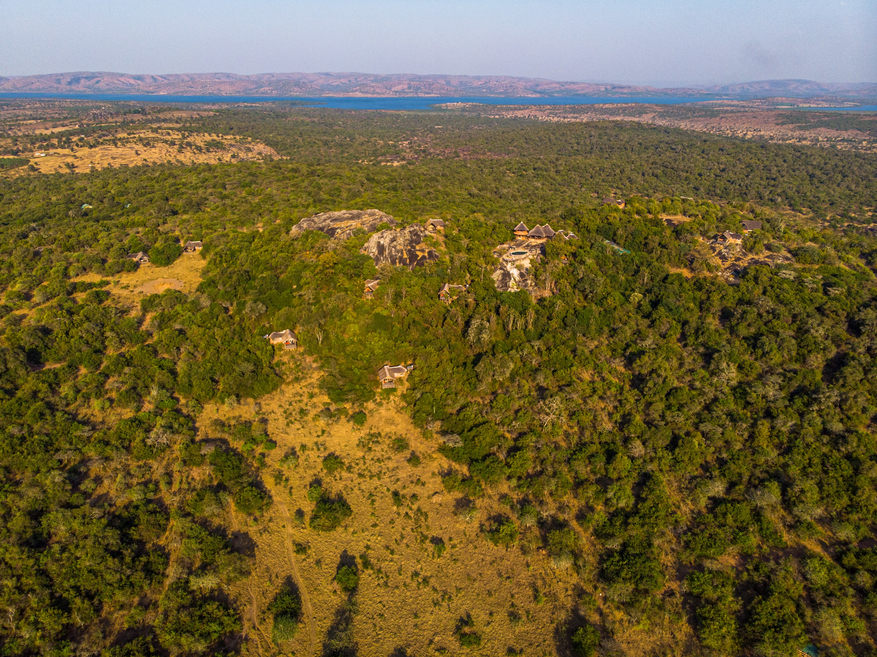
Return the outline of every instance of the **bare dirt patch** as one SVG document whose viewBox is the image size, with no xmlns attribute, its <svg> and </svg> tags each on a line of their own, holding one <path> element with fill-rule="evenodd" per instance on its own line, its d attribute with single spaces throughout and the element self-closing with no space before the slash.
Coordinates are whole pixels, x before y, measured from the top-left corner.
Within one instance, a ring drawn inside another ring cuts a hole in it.
<svg viewBox="0 0 877 657">
<path fill-rule="evenodd" d="M 185 286 L 184 282 L 178 279 L 170 278 L 164 278 L 151 281 L 141 286 L 134 291 L 148 295 L 153 294 L 159 294 L 169 289 L 172 289 L 182 291 Z"/>
<path fill-rule="evenodd" d="M 692 218 L 684 215 L 661 215 L 661 218 L 665 225 L 674 228 L 682 224 L 692 220 Z"/>
</svg>

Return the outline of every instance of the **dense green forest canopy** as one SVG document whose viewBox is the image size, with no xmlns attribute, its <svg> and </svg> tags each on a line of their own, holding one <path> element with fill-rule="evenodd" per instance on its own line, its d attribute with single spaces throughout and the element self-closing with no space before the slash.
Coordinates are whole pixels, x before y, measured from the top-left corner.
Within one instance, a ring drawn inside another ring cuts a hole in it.
<svg viewBox="0 0 877 657">
<path fill-rule="evenodd" d="M 386 362 L 414 362 L 402 397 L 416 424 L 437 437 L 436 448 L 454 464 L 443 479 L 448 490 L 474 499 L 506 490 L 508 514 L 483 526 L 485 538 L 498 545 L 545 548 L 557 567 L 576 569 L 588 620 L 560 629 L 571 650 L 590 655 L 612 631 L 598 611 L 612 609 L 647 621 L 665 615 L 678 595 L 705 654 L 790 654 L 812 642 L 832 654 L 873 654 L 877 637 L 877 443 L 873 426 L 877 407 L 877 238 L 869 226 L 877 192 L 877 156 L 824 149 L 767 145 L 626 124 L 548 125 L 431 114 L 352 113 L 282 108 L 228 111 L 188 124 L 185 130 L 256 137 L 287 158 L 274 162 L 114 169 L 83 175 L 24 176 L 0 182 L 0 470 L 0 569 L 3 577 L 0 646 L 5 654 L 213 654 L 233 648 L 241 613 L 223 592 L 249 571 L 250 560 L 221 529 L 223 508 L 255 519 L 272 502 L 261 483 L 259 451 L 271 445 L 260 424 L 209 427 L 219 446 L 209 452 L 194 438 L 204 404 L 256 399 L 280 387 L 285 376 L 263 334 L 290 326 L 323 369 L 323 387 L 335 404 L 359 411 L 379 394 L 374 372 Z M 432 217 L 447 220 L 438 261 L 414 270 L 381 266 L 360 253 L 365 233 L 340 242 L 315 231 L 293 238 L 288 231 L 301 218 L 320 211 L 377 207 L 406 224 Z M 160 266 L 175 262 L 188 239 L 204 240 L 202 281 L 193 295 L 172 291 L 146 297 L 134 310 L 116 301 L 110 279 L 137 266 L 125 255 L 142 249 Z M 492 280 L 493 250 L 521 219 L 575 231 L 579 240 L 553 240 L 533 273 L 539 294 L 498 292 Z M 747 252 L 785 251 L 793 262 L 779 267 L 751 266 L 729 285 L 701 255 L 703 241 L 754 217 L 764 225 L 743 242 Z M 440 303 L 437 291 L 447 281 L 471 286 L 452 305 Z M 291 624 L 299 615 L 298 599 L 282 594 L 274 612 Z M 382 282 L 373 300 L 362 300 L 362 280 L 379 276 Z M 209 481 L 187 479 L 184 466 L 209 465 Z M 613 193 L 628 199 L 625 209 L 599 206 L 599 199 Z M 661 221 L 664 215 L 685 216 L 674 228 Z"/>
</svg>

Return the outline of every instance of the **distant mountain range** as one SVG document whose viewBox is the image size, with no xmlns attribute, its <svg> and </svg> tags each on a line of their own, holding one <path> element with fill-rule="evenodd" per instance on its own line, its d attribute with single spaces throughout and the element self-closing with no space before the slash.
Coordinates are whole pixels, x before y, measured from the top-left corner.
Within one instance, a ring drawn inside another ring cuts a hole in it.
<svg viewBox="0 0 877 657">
<path fill-rule="evenodd" d="M 796 97 L 831 96 L 847 98 L 877 98 L 877 83 L 851 84 L 826 84 L 803 80 L 766 81 L 727 85 L 664 89 L 654 87 L 557 81 L 503 76 L 481 76 L 338 73 L 285 73 L 246 75 L 222 73 L 154 75 L 104 72 L 74 72 L 56 74 L 0 78 L 0 93 L 115 94 L 249 96 L 457 96 L 544 97 L 569 96 L 685 95 L 773 96 Z"/>
<path fill-rule="evenodd" d="M 877 97 L 877 83 L 860 83 L 854 84 L 822 83 L 806 80 L 769 80 L 726 85 L 720 85 L 696 88 L 712 93 L 747 96 L 774 96 L 797 97 L 831 96 L 863 98 L 870 98 Z"/>
</svg>

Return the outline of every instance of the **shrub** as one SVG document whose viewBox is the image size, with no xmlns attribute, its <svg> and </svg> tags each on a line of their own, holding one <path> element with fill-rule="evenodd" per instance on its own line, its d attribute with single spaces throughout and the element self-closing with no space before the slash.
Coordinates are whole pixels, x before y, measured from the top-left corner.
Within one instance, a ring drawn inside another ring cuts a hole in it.
<svg viewBox="0 0 877 657">
<path fill-rule="evenodd" d="M 535 506 L 531 504 L 525 504 L 520 509 L 518 513 L 518 517 L 522 525 L 527 526 L 534 526 L 538 523 L 539 517 L 539 513 Z"/>
<path fill-rule="evenodd" d="M 365 412 L 361 411 L 357 411 L 357 412 L 351 415 L 350 419 L 353 424 L 359 427 L 363 427 L 367 420 L 367 416 Z"/>
<path fill-rule="evenodd" d="M 336 529 L 347 519 L 352 516 L 352 509 L 346 500 L 340 496 L 333 498 L 321 490 L 321 495 L 317 501 L 309 523 L 311 529 L 318 531 L 332 531 Z"/>
<path fill-rule="evenodd" d="M 329 454 L 323 459 L 322 466 L 327 473 L 332 474 L 343 469 L 345 465 L 343 460 L 338 456 L 334 454 Z"/>
<path fill-rule="evenodd" d="M 298 628 L 298 620 L 285 616 L 275 617 L 272 632 L 272 640 L 277 643 L 287 642 L 293 640 Z"/>
<path fill-rule="evenodd" d="M 234 499 L 235 507 L 244 514 L 254 514 L 260 511 L 265 507 L 267 500 L 267 496 L 260 490 L 252 486 L 244 486 L 235 492 Z"/>
<path fill-rule="evenodd" d="M 572 652 L 579 657 L 590 657 L 595 654 L 600 642 L 600 633 L 596 628 L 590 625 L 586 625 L 577 629 L 572 636 L 571 641 Z"/>
<path fill-rule="evenodd" d="M 149 254 L 150 262 L 156 266 L 163 267 L 171 264 L 178 259 L 182 252 L 181 248 L 178 244 L 170 243 L 164 243 L 156 246 L 149 250 Z"/>
<path fill-rule="evenodd" d="M 455 633 L 462 647 L 471 648 L 475 648 L 480 646 L 482 640 L 481 635 L 474 630 L 474 622 L 469 613 L 459 620 Z"/>
<path fill-rule="evenodd" d="M 554 557 L 564 555 L 571 555 L 576 546 L 577 538 L 574 530 L 569 527 L 564 528 L 551 531 L 548 535 L 548 553 Z"/>
<path fill-rule="evenodd" d="M 624 542 L 619 550 L 611 550 L 604 558 L 602 568 L 603 577 L 610 583 L 620 583 L 651 592 L 658 591 L 663 586 L 664 580 L 663 572 L 654 547 L 650 541 L 642 539 L 631 539 Z"/>
<path fill-rule="evenodd" d="M 171 585 L 159 604 L 161 611 L 156 624 L 156 634 L 162 646 L 176 652 L 204 652 L 223 636 L 241 630 L 241 624 L 239 619 L 233 610 L 221 602 L 213 599 L 194 595 L 182 580 Z"/>
<path fill-rule="evenodd" d="M 278 593 L 268 607 L 268 611 L 273 614 L 274 622 L 272 633 L 274 643 L 280 643 L 292 640 L 296 634 L 301 614 L 301 600 L 298 592 L 285 585 Z"/>
<path fill-rule="evenodd" d="M 346 565 L 340 568 L 336 574 L 335 579 L 342 591 L 349 594 L 357 588 L 359 580 L 359 576 L 355 567 Z"/>
<path fill-rule="evenodd" d="M 481 529 L 487 539 L 495 545 L 500 545 L 505 547 L 509 547 L 517 541 L 519 533 L 517 525 L 508 516 L 500 516 L 493 519 L 491 524 Z"/>
<path fill-rule="evenodd" d="M 179 448 L 180 456 L 181 460 L 189 467 L 194 467 L 202 465 L 204 461 L 204 457 L 201 453 L 201 445 L 186 439 L 181 444 Z"/>
</svg>

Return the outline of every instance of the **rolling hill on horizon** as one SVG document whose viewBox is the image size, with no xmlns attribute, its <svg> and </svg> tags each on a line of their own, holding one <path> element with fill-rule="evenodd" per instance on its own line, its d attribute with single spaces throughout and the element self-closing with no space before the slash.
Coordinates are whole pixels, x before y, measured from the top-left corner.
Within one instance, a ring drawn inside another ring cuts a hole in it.
<svg viewBox="0 0 877 657">
<path fill-rule="evenodd" d="M 343 73 L 274 73 L 247 75 L 224 73 L 172 74 L 164 75 L 105 72 L 71 72 L 41 75 L 0 77 L 0 93 L 66 93 L 89 94 L 105 93 L 203 95 L 320 96 L 465 96 L 544 97 L 571 96 L 682 95 L 717 94 L 735 96 L 786 96 L 799 97 L 832 96 L 851 98 L 877 97 L 877 83 L 823 83 L 805 80 L 771 80 L 722 85 L 669 88 L 601 83 L 575 82 L 505 76 L 483 76 Z"/>
</svg>

